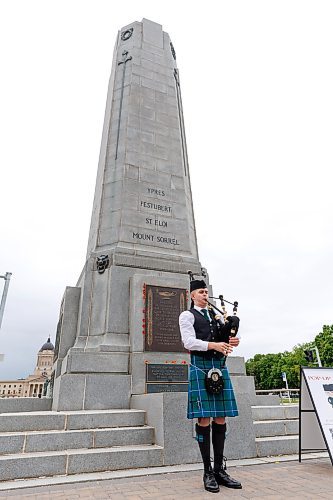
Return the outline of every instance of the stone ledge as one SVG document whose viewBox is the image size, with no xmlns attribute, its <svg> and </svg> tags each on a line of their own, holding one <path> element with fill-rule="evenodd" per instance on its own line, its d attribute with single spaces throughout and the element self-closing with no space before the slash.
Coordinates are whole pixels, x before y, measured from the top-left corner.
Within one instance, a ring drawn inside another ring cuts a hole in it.
<svg viewBox="0 0 333 500">
<path fill-rule="evenodd" d="M 92 429 L 122 427 L 135 427 L 145 425 L 145 413 L 143 410 L 129 409 L 108 409 L 106 410 L 90 410 L 68 411 L 29 412 L 9 413 L 0 416 L 0 433 L 14 433 L 19 434 L 31 431 L 36 432 Z"/>
<path fill-rule="evenodd" d="M 52 453 L 50 456 L 44 453 L 37 456 L 31 454 L 19 455 L 8 455 L 0 458 L 0 481 L 22 479 L 31 477 L 52 476 L 66 473 L 66 457 L 65 453 L 59 454 Z"/>
<path fill-rule="evenodd" d="M 90 449 L 109 448 L 115 446 L 147 445 L 154 444 L 154 428 L 142 425 L 140 426 L 115 427 L 111 428 L 50 431 L 29 432 L 17 434 L 12 433 L 0 434 L 0 454 L 9 454 L 30 453 L 52 451 L 62 451 L 85 448 Z"/>
<path fill-rule="evenodd" d="M 141 410 L 125 410 L 118 410 L 90 411 L 72 412 L 68 413 L 67 422 L 67 429 L 78 429 L 120 427 L 144 425 L 145 421 L 145 411 Z"/>
<path fill-rule="evenodd" d="M 7 455 L 0 458 L 0 481 L 4 481 L 28 478 L 37 478 L 43 476 L 52 476 L 66 474 L 73 474 L 85 472 L 95 472 L 130 468 L 154 466 L 159 466 L 163 465 L 163 448 L 155 445 L 134 445 L 132 446 L 121 446 L 113 448 L 95 449 L 70 450 L 57 452 L 45 452 Z"/>
<path fill-rule="evenodd" d="M 294 435 L 298 434 L 298 420 L 275 420 L 255 421 L 254 426 L 256 434 L 256 437 L 282 436 L 287 435 Z"/>
<path fill-rule="evenodd" d="M 52 401 L 51 398 L 2 398 L 0 401 L 0 414 L 4 413 L 27 412 L 46 411 L 51 410 Z"/>
<path fill-rule="evenodd" d="M 8 413 L 0 416 L 0 432 L 11 432 L 47 430 L 59 430 L 64 429 L 65 425 L 66 415 L 53 412 L 35 412 L 25 413 Z"/>
<path fill-rule="evenodd" d="M 98 450 L 90 450 L 68 451 L 68 463 L 67 474 L 73 474 L 87 472 L 92 472 L 141 467 L 163 465 L 163 448 L 156 445 L 140 445 L 136 446 L 126 446 L 115 448 L 106 448 Z"/>
<path fill-rule="evenodd" d="M 276 455 L 295 454 L 298 452 L 299 446 L 299 440 L 298 435 L 293 435 L 289 436 L 282 436 L 268 437 L 256 438 L 256 442 L 257 454 L 258 457 L 263 457 Z"/>
<path fill-rule="evenodd" d="M 100 373 L 109 374 L 119 373 L 128 374 L 129 364 L 129 354 L 122 352 L 102 352 L 96 351 L 94 352 L 77 352 L 68 354 L 67 363 L 62 365 L 62 374 L 67 373 L 80 373 L 91 374 Z"/>
<path fill-rule="evenodd" d="M 254 421 L 270 420 L 293 419 L 298 419 L 299 414 L 299 410 L 298 405 L 291 406 L 287 405 L 282 405 L 278 406 L 274 405 L 275 406 L 252 406 L 252 413 Z"/>
</svg>

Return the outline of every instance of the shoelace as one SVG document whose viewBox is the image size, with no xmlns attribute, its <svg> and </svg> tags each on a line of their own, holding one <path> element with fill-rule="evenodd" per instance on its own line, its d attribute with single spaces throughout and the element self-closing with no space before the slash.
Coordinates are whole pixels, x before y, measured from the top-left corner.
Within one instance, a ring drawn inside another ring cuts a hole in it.
<svg viewBox="0 0 333 500">
<path fill-rule="evenodd" d="M 222 462 L 223 470 L 226 471 L 227 469 L 227 459 L 223 454 Z M 211 462 L 213 462 L 213 457 L 210 457 Z"/>
</svg>

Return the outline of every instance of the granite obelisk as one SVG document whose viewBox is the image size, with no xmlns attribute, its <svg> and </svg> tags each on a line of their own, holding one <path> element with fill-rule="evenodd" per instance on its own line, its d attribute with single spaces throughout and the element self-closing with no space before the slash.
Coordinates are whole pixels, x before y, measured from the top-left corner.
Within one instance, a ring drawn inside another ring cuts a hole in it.
<svg viewBox="0 0 333 500">
<path fill-rule="evenodd" d="M 62 304 L 56 343 L 56 357 L 53 385 L 53 408 L 57 410 L 128 408 L 131 395 L 145 393 L 145 364 L 152 362 L 164 363 L 171 359 L 176 362 L 185 359 L 182 350 L 171 346 L 172 358 L 167 351 L 168 340 L 162 339 L 163 348 L 154 350 L 152 342 L 147 349 L 142 329 L 143 294 L 147 283 L 152 287 L 172 287 L 158 296 L 166 300 L 188 287 L 188 270 L 200 275 L 202 271 L 198 256 L 179 76 L 174 48 L 169 36 L 159 24 L 144 19 L 126 26 L 119 32 L 115 46 L 106 107 L 86 262 L 76 287 L 67 287 Z M 187 307 L 184 293 L 180 292 L 183 307 Z M 151 296 L 157 289 L 150 289 Z"/>
</svg>

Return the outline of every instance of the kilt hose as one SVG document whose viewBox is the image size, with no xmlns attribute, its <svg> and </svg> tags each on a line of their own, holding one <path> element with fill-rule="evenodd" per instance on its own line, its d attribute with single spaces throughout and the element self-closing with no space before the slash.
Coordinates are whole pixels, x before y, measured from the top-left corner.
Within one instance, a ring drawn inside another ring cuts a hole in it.
<svg viewBox="0 0 333 500">
<path fill-rule="evenodd" d="M 187 419 L 206 417 L 231 417 L 238 416 L 238 411 L 234 393 L 228 370 L 223 364 L 223 360 L 206 359 L 199 355 L 191 354 L 191 362 L 189 374 L 188 399 L 188 404 Z M 205 376 L 211 368 L 217 368 L 221 370 L 224 382 L 224 387 L 220 394 L 210 394 L 206 391 L 205 382 Z"/>
</svg>

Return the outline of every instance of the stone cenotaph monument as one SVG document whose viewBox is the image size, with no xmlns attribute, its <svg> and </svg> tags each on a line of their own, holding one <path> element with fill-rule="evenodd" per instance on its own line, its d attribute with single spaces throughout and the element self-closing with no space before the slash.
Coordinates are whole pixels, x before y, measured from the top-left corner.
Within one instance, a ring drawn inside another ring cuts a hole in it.
<svg viewBox="0 0 333 500">
<path fill-rule="evenodd" d="M 180 86 L 175 51 L 168 35 L 159 24 L 143 19 L 124 28 L 119 32 L 115 47 L 108 93 L 86 261 L 76 287 L 68 287 L 63 298 L 56 342 L 56 360 L 53 385 L 53 410 L 128 408 L 132 394 L 144 394 L 147 390 L 147 375 L 151 381 L 184 380 L 184 366 L 174 370 L 170 367 L 150 367 L 149 363 L 161 365 L 168 361 L 179 363 L 188 358 L 180 342 L 178 326 L 178 314 L 187 307 L 188 269 L 201 276 L 194 220 Z M 164 389 L 156 386 L 150 390 Z M 178 389 L 171 386 L 168 390 Z"/>
<path fill-rule="evenodd" d="M 76 287 L 66 287 L 61 307 L 55 347 L 55 362 L 52 382 L 53 394 L 52 409 L 56 411 L 125 409 L 134 408 L 147 410 L 148 422 L 155 427 L 156 439 L 165 448 L 165 463 L 193 462 L 200 459 L 194 442 L 192 424 L 186 418 L 188 354 L 182 346 L 178 324 L 179 313 L 189 307 L 189 269 L 199 278 L 203 274 L 208 284 L 210 280 L 199 262 L 192 200 L 179 74 L 175 50 L 169 36 L 159 24 L 144 19 L 124 27 L 117 35 L 107 100 L 86 261 Z M 241 376 L 234 389 L 242 391 L 241 406 L 243 417 L 237 420 L 245 425 L 241 440 L 242 453 L 234 452 L 238 456 L 254 456 L 254 434 L 247 427 L 252 424 L 250 403 L 247 395 L 249 383 L 254 394 L 254 385 L 245 374 L 241 358 L 234 358 L 235 373 Z M 176 421 L 178 426 L 177 433 L 170 425 Z"/>
</svg>

